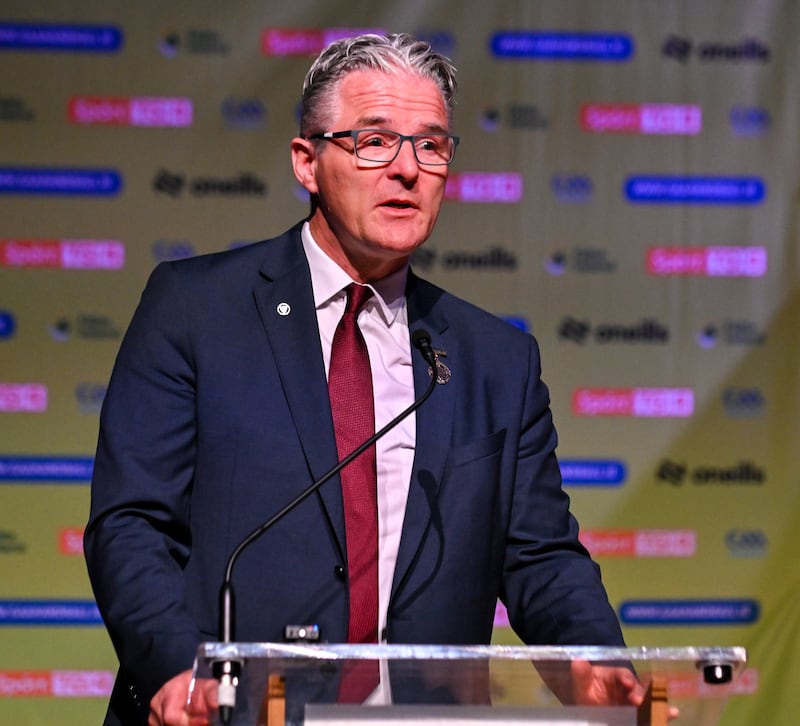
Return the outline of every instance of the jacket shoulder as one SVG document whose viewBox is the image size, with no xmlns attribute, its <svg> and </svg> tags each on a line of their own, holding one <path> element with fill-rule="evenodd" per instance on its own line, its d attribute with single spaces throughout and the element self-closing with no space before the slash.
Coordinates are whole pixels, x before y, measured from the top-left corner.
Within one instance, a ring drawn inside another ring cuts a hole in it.
<svg viewBox="0 0 800 726">
<path fill-rule="evenodd" d="M 159 263 L 150 274 L 147 287 L 151 289 L 176 286 L 201 293 L 206 287 L 210 292 L 219 288 L 224 289 L 239 285 L 262 274 L 268 277 L 281 274 L 285 271 L 305 262 L 300 233 L 301 223 L 278 236 L 226 250 L 199 255 L 187 258 Z"/>
<path fill-rule="evenodd" d="M 424 319 L 432 315 L 446 319 L 448 328 L 456 327 L 465 330 L 471 339 L 479 339 L 481 335 L 489 335 L 492 340 L 501 339 L 515 345 L 531 345 L 532 335 L 499 316 L 424 279 L 410 272 L 408 287 L 409 304 L 413 309 L 412 316 Z"/>
</svg>

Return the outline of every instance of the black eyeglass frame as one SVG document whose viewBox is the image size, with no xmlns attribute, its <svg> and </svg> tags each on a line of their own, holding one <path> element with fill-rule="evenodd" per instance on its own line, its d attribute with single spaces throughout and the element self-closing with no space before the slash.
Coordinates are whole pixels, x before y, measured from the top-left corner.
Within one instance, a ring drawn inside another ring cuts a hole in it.
<svg viewBox="0 0 800 726">
<path fill-rule="evenodd" d="M 375 164 L 389 164 L 396 159 L 404 142 L 409 140 L 417 163 L 423 166 L 447 166 L 452 163 L 461 137 L 455 135 L 441 132 L 435 132 L 407 135 L 387 129 L 373 128 L 362 128 L 331 132 L 322 132 L 309 135 L 306 139 L 316 141 L 329 141 L 334 139 L 353 138 L 353 152 L 357 158 Z M 400 139 L 392 159 L 379 160 L 365 158 L 359 154 L 357 142 L 358 135 L 366 132 L 389 133 Z M 439 163 L 421 161 L 418 156 L 415 140 L 430 137 L 450 138 L 452 142 L 452 149 L 450 159 Z"/>
</svg>

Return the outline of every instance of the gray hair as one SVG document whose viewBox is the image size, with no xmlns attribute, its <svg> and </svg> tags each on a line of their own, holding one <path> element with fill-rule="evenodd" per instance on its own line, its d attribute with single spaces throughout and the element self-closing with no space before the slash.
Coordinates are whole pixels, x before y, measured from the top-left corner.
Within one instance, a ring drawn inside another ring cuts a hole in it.
<svg viewBox="0 0 800 726">
<path fill-rule="evenodd" d="M 441 91 L 449 121 L 452 121 L 456 89 L 455 68 L 447 58 L 433 50 L 429 43 L 418 40 L 406 33 L 384 36 L 373 34 L 365 34 L 335 41 L 328 46 L 313 63 L 304 80 L 300 124 L 300 134 L 306 136 L 324 131 L 333 107 L 333 92 L 343 77 L 354 70 L 376 70 L 388 73 L 399 71 L 413 73 L 433 81 Z"/>
</svg>

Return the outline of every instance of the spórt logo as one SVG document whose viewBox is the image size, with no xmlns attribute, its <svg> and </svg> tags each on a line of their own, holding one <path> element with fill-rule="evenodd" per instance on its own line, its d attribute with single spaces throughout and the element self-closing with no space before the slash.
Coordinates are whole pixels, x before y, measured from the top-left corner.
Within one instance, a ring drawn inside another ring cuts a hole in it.
<svg viewBox="0 0 800 726">
<path fill-rule="evenodd" d="M 572 394 L 572 410 L 575 415 L 584 416 L 666 418 L 693 416 L 694 410 L 694 391 L 690 388 L 578 388 Z"/>
<path fill-rule="evenodd" d="M 306 29 L 271 27 L 264 30 L 261 35 L 261 54 L 271 57 L 301 57 L 314 56 L 333 41 L 342 38 L 370 32 L 385 35 L 385 31 L 379 28 L 321 28 Z"/>
<path fill-rule="evenodd" d="M 760 246 L 737 247 L 729 246 L 687 247 L 669 246 L 671 247 L 652 247 L 646 252 L 645 265 L 649 275 L 677 275 L 719 277 L 764 277 L 768 268 L 768 253 L 766 247 Z"/>
<path fill-rule="evenodd" d="M 696 135 L 702 131 L 702 108 L 696 105 L 656 104 L 583 104 L 580 113 L 580 123 L 583 130 L 596 133 L 621 133 L 653 135 Z"/>
<path fill-rule="evenodd" d="M 445 190 L 445 199 L 467 203 L 518 203 L 523 195 L 523 176 L 517 172 L 461 172 L 451 174 L 448 178 Z"/>
<path fill-rule="evenodd" d="M 73 124 L 90 125 L 137 126 L 148 127 L 187 127 L 193 124 L 193 103 L 191 99 L 185 98 L 149 97 L 104 97 L 72 96 L 68 104 L 68 118 Z"/>
<path fill-rule="evenodd" d="M 697 553 L 697 533 L 693 530 L 639 529 L 641 530 L 581 530 L 580 540 L 593 556 L 647 558 L 691 558 Z"/>
</svg>

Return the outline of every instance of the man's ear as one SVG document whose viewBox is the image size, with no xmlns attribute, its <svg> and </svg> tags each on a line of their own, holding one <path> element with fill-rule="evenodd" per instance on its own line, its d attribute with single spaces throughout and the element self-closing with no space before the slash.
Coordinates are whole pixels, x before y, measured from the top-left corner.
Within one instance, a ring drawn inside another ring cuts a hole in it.
<svg viewBox="0 0 800 726">
<path fill-rule="evenodd" d="M 315 146 L 313 142 L 296 136 L 291 143 L 291 155 L 293 170 L 296 177 L 300 184 L 311 194 L 316 194 L 318 190 L 316 180 L 316 168 L 317 156 Z"/>
</svg>

